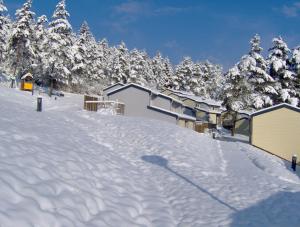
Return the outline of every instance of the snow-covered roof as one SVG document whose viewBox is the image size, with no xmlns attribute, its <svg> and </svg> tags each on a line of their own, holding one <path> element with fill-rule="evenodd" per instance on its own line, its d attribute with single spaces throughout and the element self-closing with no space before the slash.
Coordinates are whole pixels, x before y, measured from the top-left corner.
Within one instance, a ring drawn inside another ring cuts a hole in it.
<svg viewBox="0 0 300 227">
<path fill-rule="evenodd" d="M 209 105 L 214 106 L 221 107 L 222 103 L 221 101 L 218 101 L 201 97 L 197 96 L 196 96 L 192 93 L 188 92 L 175 90 L 171 89 L 167 88 L 169 89 L 164 89 L 170 91 L 174 94 L 184 99 L 190 99 L 197 102 L 201 103 L 205 103 Z"/>
<path fill-rule="evenodd" d="M 266 108 L 262 109 L 251 114 L 251 117 L 262 114 L 268 112 L 282 108 L 287 108 L 295 111 L 300 112 L 300 108 L 294 106 L 287 103 L 282 103 L 277 105 L 276 105 Z"/>
<path fill-rule="evenodd" d="M 250 116 L 253 112 L 254 111 L 248 110 L 240 110 L 235 112 L 239 113 L 237 114 L 242 114 Z M 229 111 L 230 110 L 224 109 L 222 109 L 222 113 Z"/>
<path fill-rule="evenodd" d="M 25 79 L 29 77 L 32 79 L 33 79 L 33 75 L 31 73 L 27 73 L 21 77 L 22 80 Z"/>
<path fill-rule="evenodd" d="M 116 83 L 107 87 L 104 88 L 103 91 L 107 90 L 114 87 L 118 85 L 123 86 L 124 86 L 124 84 L 119 82 L 120 83 Z"/>
<path fill-rule="evenodd" d="M 181 96 L 187 99 L 190 99 L 199 103 L 204 103 L 211 106 L 221 107 L 222 102 L 220 101 L 218 101 L 210 99 L 206 99 L 198 96 L 190 95 L 183 95 L 185 96 Z"/>
<path fill-rule="evenodd" d="M 219 111 L 217 110 L 205 109 L 197 107 L 194 109 L 209 113 L 214 114 L 221 114 L 222 112 L 220 109 Z"/>
<path fill-rule="evenodd" d="M 182 104 L 182 101 L 179 100 L 170 96 L 160 93 L 156 93 L 152 92 L 158 96 L 164 97 L 169 99 L 175 102 Z"/>
<path fill-rule="evenodd" d="M 109 95 L 113 93 L 115 93 L 122 90 L 126 89 L 131 86 L 136 87 L 154 94 L 160 96 L 167 98 L 173 101 L 179 103 L 183 103 L 179 100 L 164 94 L 158 92 L 150 88 L 137 84 L 133 83 L 129 83 L 129 84 L 124 85 L 121 87 L 115 89 L 107 93 L 107 95 Z"/>
<path fill-rule="evenodd" d="M 240 114 L 244 114 L 249 116 L 254 112 L 250 110 L 241 110 L 237 112 Z"/>
<path fill-rule="evenodd" d="M 165 91 L 167 90 L 173 92 L 171 93 L 186 95 L 193 95 L 193 93 L 179 90 L 169 89 L 171 88 L 167 88 L 162 90 Z"/>
<path fill-rule="evenodd" d="M 180 114 L 176 112 L 171 111 L 158 107 L 150 105 L 148 107 L 152 109 L 158 110 L 162 112 L 164 112 L 171 115 L 176 116 L 176 117 L 190 120 L 196 121 L 196 118 L 193 117 L 188 115 L 182 114 Z"/>
<path fill-rule="evenodd" d="M 130 87 L 134 87 L 139 88 L 150 93 L 152 92 L 151 89 L 138 84 L 132 83 L 130 83 L 125 85 L 121 87 L 120 87 L 108 92 L 107 94 L 108 96 L 110 95 L 118 92 L 128 88 Z"/>
</svg>

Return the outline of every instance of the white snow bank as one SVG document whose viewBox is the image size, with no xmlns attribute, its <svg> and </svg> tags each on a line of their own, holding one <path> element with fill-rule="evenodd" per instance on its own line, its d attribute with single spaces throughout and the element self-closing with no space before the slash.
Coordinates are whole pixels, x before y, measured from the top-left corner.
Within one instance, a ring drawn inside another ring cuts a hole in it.
<svg viewBox="0 0 300 227">
<path fill-rule="evenodd" d="M 192 226 L 293 226 L 299 225 L 300 191 L 300 179 L 274 157 L 257 150 L 238 140 L 229 140 L 225 138 L 213 141 L 209 135 L 203 135 L 163 122 L 137 118 L 129 118 L 118 116 L 107 116 L 82 110 L 83 100 L 81 96 L 68 94 L 63 98 L 56 99 L 43 96 L 43 112 L 36 113 L 36 96 L 13 89 L 0 88 L 0 225 L 7 227 L 48 226 Z"/>
</svg>

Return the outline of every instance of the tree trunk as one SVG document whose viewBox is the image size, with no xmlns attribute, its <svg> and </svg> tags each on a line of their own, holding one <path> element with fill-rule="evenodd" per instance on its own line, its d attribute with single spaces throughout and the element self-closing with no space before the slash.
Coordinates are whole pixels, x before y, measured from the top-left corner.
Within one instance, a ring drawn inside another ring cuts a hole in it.
<svg viewBox="0 0 300 227">
<path fill-rule="evenodd" d="M 11 88 L 14 88 L 14 84 L 16 83 L 16 75 L 17 77 L 16 73 L 17 69 L 17 64 L 14 69 L 14 73 L 13 74 L 15 78 L 13 79 L 11 79 Z"/>
<path fill-rule="evenodd" d="M 233 114 L 233 119 L 231 132 L 231 136 L 234 136 L 235 134 L 235 129 L 237 116 L 237 112 L 235 111 Z"/>
<path fill-rule="evenodd" d="M 51 79 L 50 83 L 49 96 L 50 98 L 52 96 L 53 88 L 53 79 Z"/>
</svg>

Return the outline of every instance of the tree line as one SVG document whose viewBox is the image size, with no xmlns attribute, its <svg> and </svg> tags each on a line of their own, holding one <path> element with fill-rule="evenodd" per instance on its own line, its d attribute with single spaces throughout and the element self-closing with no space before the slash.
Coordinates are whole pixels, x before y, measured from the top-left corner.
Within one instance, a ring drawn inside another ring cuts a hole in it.
<svg viewBox="0 0 300 227">
<path fill-rule="evenodd" d="M 83 22 L 79 31 L 74 32 L 69 21 L 70 15 L 66 8 L 65 0 L 59 1 L 50 20 L 44 15 L 37 17 L 32 10 L 32 0 L 27 0 L 20 9 L 16 10 L 15 19 L 9 18 L 4 1 L 0 0 L 0 71 L 13 82 L 18 82 L 23 75 L 29 72 L 33 75 L 35 82 L 43 86 L 50 86 L 53 82 L 57 88 L 69 91 L 84 93 L 100 93 L 105 86 L 116 83 L 136 83 L 157 89 L 168 88 L 187 92 L 210 99 L 222 100 L 227 108 L 233 110 L 256 110 L 282 102 L 286 102 L 296 106 L 299 105 L 300 46 L 291 51 L 281 37 L 273 38 L 273 45 L 269 50 L 269 54 L 266 59 L 261 55 L 260 38 L 257 34 L 251 40 L 249 53 L 243 56 L 239 62 L 227 72 L 223 73 L 222 66 L 207 61 L 201 62 L 195 62 L 189 57 L 185 57 L 178 65 L 173 66 L 168 58 L 163 56 L 158 52 L 154 57 L 150 57 L 146 51 L 137 49 L 129 50 L 124 42 L 114 46 L 109 44 L 106 39 L 96 40 L 89 27 L 87 22 Z"/>
</svg>

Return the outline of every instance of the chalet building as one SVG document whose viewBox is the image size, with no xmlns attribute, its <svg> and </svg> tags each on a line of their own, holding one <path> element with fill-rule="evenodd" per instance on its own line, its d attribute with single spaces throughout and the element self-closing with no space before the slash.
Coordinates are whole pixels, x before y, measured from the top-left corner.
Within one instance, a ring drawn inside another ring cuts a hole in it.
<svg viewBox="0 0 300 227">
<path fill-rule="evenodd" d="M 168 122 L 182 126 L 187 128 L 194 129 L 195 125 L 196 118 L 191 115 L 184 114 L 185 108 L 181 101 L 145 87 L 136 84 L 131 83 L 131 84 L 114 86 L 114 88 L 110 87 L 105 90 L 106 99 L 112 101 L 112 100 L 124 103 L 125 105 L 124 116 L 144 117 L 160 120 Z"/>
<path fill-rule="evenodd" d="M 300 108 L 295 107 L 284 103 L 261 110 L 256 112 L 251 115 L 250 132 L 250 143 L 255 146 L 275 155 L 287 160 L 291 161 L 293 155 L 297 155 L 298 159 L 298 165 L 300 158 L 300 142 L 299 138 L 300 132 Z"/>
<path fill-rule="evenodd" d="M 197 131 L 202 132 L 206 129 L 209 128 L 216 128 L 217 126 L 221 126 L 221 115 L 222 109 L 221 102 L 218 102 L 213 100 L 205 99 L 201 98 L 189 93 L 181 91 L 177 91 L 170 89 L 165 89 L 161 92 L 171 97 L 181 100 L 183 104 L 186 108 L 192 109 L 196 118 L 196 125 Z"/>
</svg>

